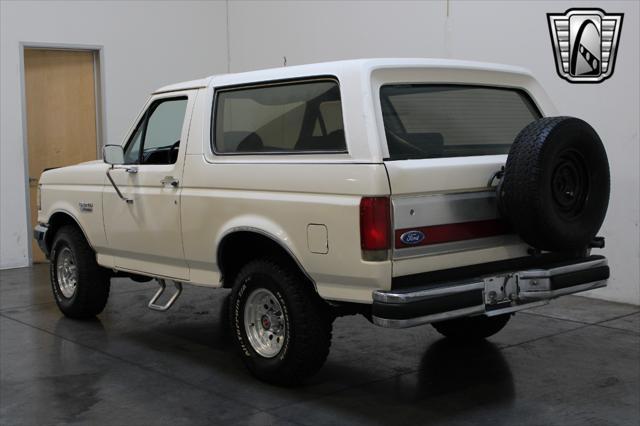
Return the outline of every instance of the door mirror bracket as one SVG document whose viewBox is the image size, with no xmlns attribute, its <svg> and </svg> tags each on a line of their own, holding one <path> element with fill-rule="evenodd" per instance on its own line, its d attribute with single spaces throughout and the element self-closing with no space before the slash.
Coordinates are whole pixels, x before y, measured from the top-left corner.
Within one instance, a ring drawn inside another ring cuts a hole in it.
<svg viewBox="0 0 640 426">
<path fill-rule="evenodd" d="M 110 173 L 110 171 L 114 169 L 114 168 L 113 164 L 108 170 L 107 168 L 106 174 L 108 179 L 115 190 L 119 198 L 126 202 L 128 204 L 133 204 L 133 199 L 127 198 L 122 194 L 112 177 Z"/>
</svg>

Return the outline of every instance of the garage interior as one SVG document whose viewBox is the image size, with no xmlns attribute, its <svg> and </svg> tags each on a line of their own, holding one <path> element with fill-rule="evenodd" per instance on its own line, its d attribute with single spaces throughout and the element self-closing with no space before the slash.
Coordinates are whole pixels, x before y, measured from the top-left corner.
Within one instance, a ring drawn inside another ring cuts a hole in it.
<svg viewBox="0 0 640 426">
<path fill-rule="evenodd" d="M 426 424 L 637 425 L 640 414 L 640 147 L 639 139 L 640 93 L 640 4 L 635 1 L 612 1 L 601 5 L 606 11 L 625 14 L 615 74 L 603 84 L 571 84 L 557 77 L 545 15 L 578 6 L 570 2 L 374 1 L 126 1 L 1 1 L 0 6 L 1 34 L 0 227 L 0 425 L 96 424 L 122 425 L 273 424 Z M 157 286 L 114 278 L 107 309 L 93 321 L 74 321 L 61 315 L 52 298 L 47 261 L 32 240 L 37 178 L 43 169 L 99 158 L 103 144 L 120 143 L 150 93 L 160 86 L 210 75 L 308 63 L 365 57 L 439 57 L 502 63 L 528 68 L 544 87 L 561 115 L 579 116 L 592 124 L 603 138 L 611 167 L 611 202 L 602 231 L 607 246 L 596 253 L 607 256 L 612 273 L 608 287 L 580 296 L 565 297 L 540 308 L 518 313 L 503 331 L 481 343 L 457 344 L 442 338 L 429 325 L 399 331 L 375 327 L 359 315 L 336 319 L 330 357 L 321 371 L 305 386 L 288 389 L 267 385 L 252 378 L 235 355 L 221 308 L 229 292 L 188 286 L 175 306 L 165 314 L 145 308 Z M 46 144 L 54 133 L 59 144 Z"/>
</svg>

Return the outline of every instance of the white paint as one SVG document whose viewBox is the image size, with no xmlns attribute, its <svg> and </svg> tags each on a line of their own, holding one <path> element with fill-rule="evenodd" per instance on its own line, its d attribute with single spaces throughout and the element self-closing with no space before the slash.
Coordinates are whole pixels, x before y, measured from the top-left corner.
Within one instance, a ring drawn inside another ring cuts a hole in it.
<svg viewBox="0 0 640 426">
<path fill-rule="evenodd" d="M 640 239 L 639 146 L 640 2 L 609 1 L 598 6 L 609 12 L 625 13 L 614 76 L 602 84 L 574 85 L 562 80 L 556 73 L 546 19 L 547 12 L 562 12 L 571 7 L 588 7 L 565 1 L 496 2 L 448 1 L 417 2 L 389 1 L 357 1 L 333 2 L 320 0 L 299 2 L 268 1 L 218 2 L 60 2 L 1 2 L 1 158 L 1 267 L 25 266 L 28 262 L 27 249 L 30 236 L 26 220 L 25 175 L 23 164 L 18 43 L 28 41 L 103 45 L 105 49 L 106 128 L 111 141 L 119 141 L 149 93 L 161 85 L 227 71 L 236 72 L 282 65 L 283 57 L 292 65 L 329 60 L 371 57 L 447 57 L 518 65 L 530 69 L 546 90 L 561 114 L 581 117 L 593 125 L 605 142 L 612 170 L 612 199 L 602 233 L 607 239 L 607 248 L 602 252 L 609 257 L 613 273 L 609 287 L 593 292 L 594 297 L 640 305 Z"/>
</svg>

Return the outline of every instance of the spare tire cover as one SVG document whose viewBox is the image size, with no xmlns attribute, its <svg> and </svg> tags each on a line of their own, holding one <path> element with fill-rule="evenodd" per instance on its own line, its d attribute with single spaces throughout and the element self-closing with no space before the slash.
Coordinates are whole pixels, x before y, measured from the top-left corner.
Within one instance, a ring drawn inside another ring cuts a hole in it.
<svg viewBox="0 0 640 426">
<path fill-rule="evenodd" d="M 524 241 L 537 249 L 551 251 L 568 251 L 586 248 L 600 229 L 608 207 L 610 188 L 609 165 L 605 149 L 596 131 L 585 121 L 571 117 L 545 117 L 532 122 L 519 133 L 511 147 L 498 193 L 501 210 Z"/>
</svg>

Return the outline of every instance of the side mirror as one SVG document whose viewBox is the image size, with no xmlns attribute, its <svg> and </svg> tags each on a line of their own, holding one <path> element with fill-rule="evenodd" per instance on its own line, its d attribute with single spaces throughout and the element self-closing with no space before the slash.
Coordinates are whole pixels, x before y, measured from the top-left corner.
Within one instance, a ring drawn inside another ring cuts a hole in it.
<svg viewBox="0 0 640 426">
<path fill-rule="evenodd" d="M 122 146 L 113 144 L 108 144 L 103 147 L 103 161 L 108 164 L 113 165 L 121 165 L 125 163 L 124 158 L 124 152 Z"/>
</svg>

